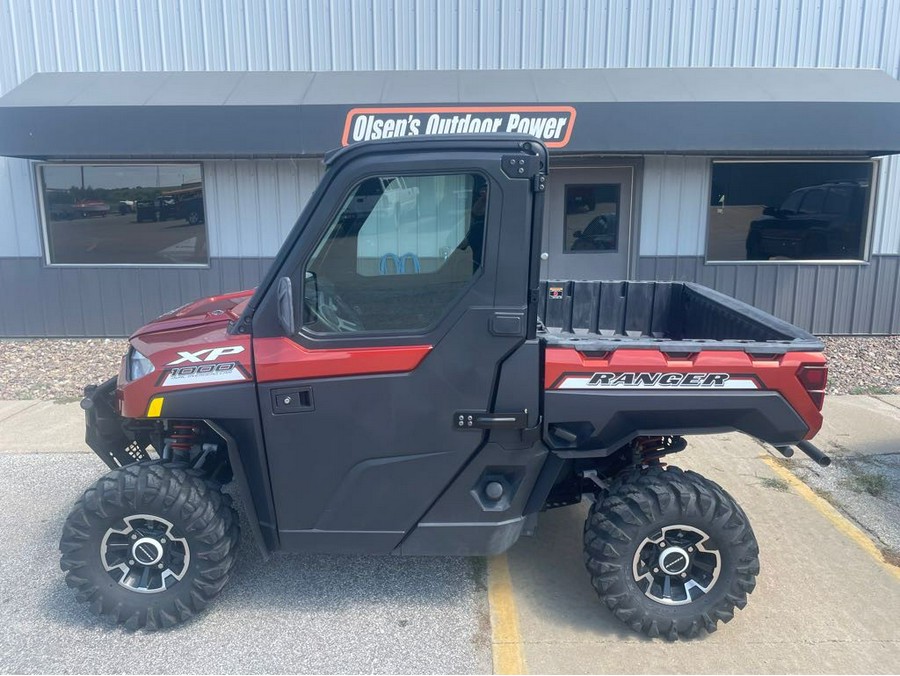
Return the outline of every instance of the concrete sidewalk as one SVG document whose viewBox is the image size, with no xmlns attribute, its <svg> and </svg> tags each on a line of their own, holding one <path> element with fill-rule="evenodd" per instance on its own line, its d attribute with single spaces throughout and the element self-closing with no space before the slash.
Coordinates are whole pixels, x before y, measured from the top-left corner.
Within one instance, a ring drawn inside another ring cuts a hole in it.
<svg viewBox="0 0 900 676">
<path fill-rule="evenodd" d="M 833 465 L 823 469 L 802 454 L 796 454 L 788 463 L 792 470 L 811 487 L 872 534 L 880 547 L 900 557 L 900 454 L 900 395 L 880 395 L 876 396 L 835 396 L 826 398 L 823 428 L 813 441 L 833 458 Z"/>
<path fill-rule="evenodd" d="M 33 400 L 22 401 L 0 400 L 0 452 L 27 453 L 62 452 L 91 452 L 84 441 L 84 413 L 77 402 L 71 403 L 61 403 Z"/>
<path fill-rule="evenodd" d="M 543 513 L 535 537 L 522 539 L 508 555 L 520 620 L 521 638 L 526 666 L 531 673 L 895 673 L 900 667 L 900 630 L 896 621 L 900 602 L 900 575 L 870 555 L 838 529 L 821 511 L 790 488 L 762 458 L 766 451 L 761 444 L 739 434 L 691 438 L 689 448 L 672 463 L 699 472 L 724 486 L 747 511 L 760 545 L 761 575 L 745 610 L 737 613 L 733 621 L 705 639 L 675 643 L 641 638 L 616 620 L 597 599 L 582 562 L 581 536 L 587 506 Z"/>
</svg>

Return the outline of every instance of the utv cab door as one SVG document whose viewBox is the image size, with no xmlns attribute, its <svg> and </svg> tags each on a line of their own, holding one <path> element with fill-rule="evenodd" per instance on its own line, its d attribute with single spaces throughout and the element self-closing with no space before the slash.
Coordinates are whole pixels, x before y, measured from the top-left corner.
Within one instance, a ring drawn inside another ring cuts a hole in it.
<svg viewBox="0 0 900 676">
<path fill-rule="evenodd" d="M 253 345 L 261 416 L 281 547 L 289 550 L 379 553 L 488 553 L 512 544 L 521 529 L 521 512 L 544 454 L 522 443 L 525 429 L 539 425 L 540 361 L 530 289 L 536 298 L 537 276 L 535 237 L 539 241 L 540 209 L 533 209 L 543 187 L 546 151 L 538 144 L 506 139 L 489 141 L 411 141 L 361 146 L 340 151 L 275 263 L 253 322 Z M 491 441 L 503 438 L 510 442 L 502 449 Z"/>
</svg>

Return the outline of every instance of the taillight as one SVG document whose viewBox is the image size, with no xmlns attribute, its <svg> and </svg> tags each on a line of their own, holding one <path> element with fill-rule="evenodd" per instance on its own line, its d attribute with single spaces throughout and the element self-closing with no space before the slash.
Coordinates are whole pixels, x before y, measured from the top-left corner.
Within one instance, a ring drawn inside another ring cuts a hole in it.
<svg viewBox="0 0 900 676">
<path fill-rule="evenodd" d="M 808 365 L 800 367 L 797 373 L 797 377 L 808 393 L 818 410 L 822 409 L 824 401 L 828 370 L 827 366 L 821 365 Z"/>
</svg>

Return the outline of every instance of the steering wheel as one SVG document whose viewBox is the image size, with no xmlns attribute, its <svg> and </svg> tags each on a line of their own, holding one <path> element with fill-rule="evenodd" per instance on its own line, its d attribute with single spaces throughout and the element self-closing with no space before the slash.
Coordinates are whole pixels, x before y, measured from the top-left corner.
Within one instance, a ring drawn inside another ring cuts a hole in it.
<svg viewBox="0 0 900 676">
<path fill-rule="evenodd" d="M 319 280 L 316 303 L 307 303 L 310 314 L 331 330 L 335 332 L 355 332 L 363 330 L 363 325 L 358 313 L 335 292 L 332 286 Z"/>
</svg>

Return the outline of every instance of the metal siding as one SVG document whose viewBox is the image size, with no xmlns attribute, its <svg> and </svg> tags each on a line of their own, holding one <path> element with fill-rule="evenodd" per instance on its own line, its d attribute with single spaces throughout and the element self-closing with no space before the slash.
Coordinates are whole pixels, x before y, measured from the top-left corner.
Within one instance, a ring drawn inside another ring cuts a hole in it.
<svg viewBox="0 0 900 676">
<path fill-rule="evenodd" d="M 40 258 L 0 258 L 0 288 L 17 288 L 18 294 L 0 294 L 0 335 L 7 337 L 31 337 L 124 336 L 166 311 L 202 296 L 251 288 L 258 284 L 273 259 L 265 258 L 226 258 L 212 259 L 209 269 L 145 268 L 45 268 Z"/>
<path fill-rule="evenodd" d="M 876 202 L 874 212 L 874 221 L 875 227 L 872 234 L 874 254 L 900 254 L 900 157 L 882 158 L 876 189 Z"/>
<path fill-rule="evenodd" d="M 740 3 L 711 0 L 596 0 L 379 0 L 324 3 L 313 0 L 7 0 L 0 3 L 0 95 L 36 72 L 146 70 L 316 70 L 750 66 L 879 68 L 900 78 L 900 0 L 749 0 Z M 262 162 L 205 163 L 211 254 L 221 258 L 272 256 L 321 172 L 320 167 Z M 648 158 L 645 167 L 640 255 L 676 256 L 671 273 L 712 282 L 770 299 L 769 272 L 753 281 L 744 273 L 687 262 L 705 249 L 705 212 L 708 172 L 701 158 Z M 52 335 L 118 330 L 118 319 L 100 327 L 89 315 L 120 313 L 123 325 L 135 320 L 134 298 L 155 294 L 180 297 L 157 280 L 178 278 L 193 291 L 213 292 L 256 274 L 257 263 L 246 270 L 226 262 L 214 264 L 214 272 L 142 270 L 120 295 L 100 295 L 97 279 L 116 279 L 117 273 L 29 268 L 28 277 L 11 277 L 9 260 L 0 260 L 0 279 L 19 288 L 26 279 L 47 291 L 50 282 L 63 285 L 47 302 L 81 308 L 81 299 L 94 288 L 104 306 L 99 312 L 93 299 L 80 320 L 67 311 L 62 324 L 47 310 L 40 321 Z M 852 325 L 852 331 L 897 330 L 900 316 L 896 309 L 898 265 L 886 256 L 869 271 L 836 274 L 832 290 L 846 302 L 850 293 L 859 298 L 849 316 L 844 308 L 817 311 L 816 322 Z M 27 161 L 0 158 L 0 256 L 22 256 L 33 263 L 42 255 L 31 168 Z M 900 255 L 900 158 L 882 161 L 874 220 L 872 255 Z M 796 290 L 796 302 L 781 293 L 770 303 L 803 319 L 815 275 L 788 266 L 773 275 Z M 18 319 L 6 318 L 0 326 L 2 334 L 18 331 Z"/>
<path fill-rule="evenodd" d="M 21 288 L 21 293 L 0 295 L 0 332 L 5 336 L 122 336 L 163 312 L 197 297 L 253 287 L 262 278 L 272 258 L 213 258 L 209 269 L 136 268 L 45 268 L 39 258 L 0 258 L 0 288 Z M 900 310 L 897 306 L 900 256 L 875 256 L 869 265 L 856 266 L 744 265 L 705 265 L 701 257 L 666 256 L 639 258 L 637 278 L 695 280 L 743 300 L 805 328 L 821 333 L 897 333 L 900 329 Z"/>
<path fill-rule="evenodd" d="M 637 279 L 681 280 L 695 281 L 733 296 L 815 333 L 824 334 L 884 334 L 900 332 L 900 256 L 873 256 L 869 264 L 855 265 L 751 265 L 705 264 L 703 257 L 655 256 L 638 258 Z"/>
<path fill-rule="evenodd" d="M 644 161 L 643 180 L 643 192 L 641 196 L 640 255 L 667 255 L 690 256 L 701 255 L 705 252 L 706 208 L 708 200 L 709 158 L 690 156 L 646 156 Z"/>
<path fill-rule="evenodd" d="M 211 257 L 273 257 L 317 185 L 323 170 L 323 162 L 316 160 L 231 160 L 204 162 L 205 199 L 208 217 Z"/>
</svg>

